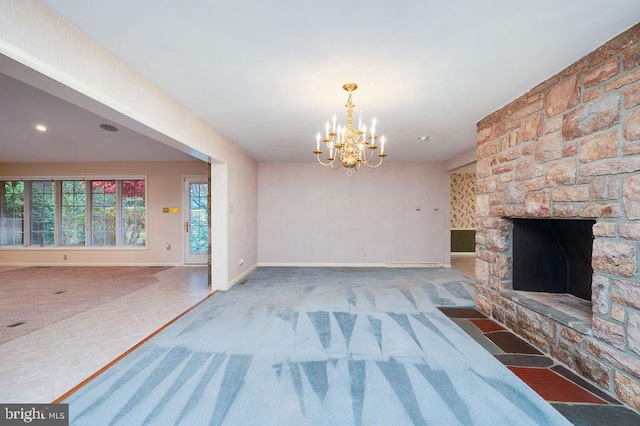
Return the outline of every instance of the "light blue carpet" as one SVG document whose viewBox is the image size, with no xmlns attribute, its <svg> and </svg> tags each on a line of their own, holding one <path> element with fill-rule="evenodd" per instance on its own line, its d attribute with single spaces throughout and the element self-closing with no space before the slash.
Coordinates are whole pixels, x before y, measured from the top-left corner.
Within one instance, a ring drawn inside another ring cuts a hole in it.
<svg viewBox="0 0 640 426">
<path fill-rule="evenodd" d="M 67 399 L 72 424 L 77 425 L 407 425 L 544 425 L 569 424 L 560 414 L 440 312 L 435 306 L 473 306 L 473 284 L 467 277 L 451 269 L 259 268 L 248 277 L 248 283 L 217 293 Z"/>
</svg>

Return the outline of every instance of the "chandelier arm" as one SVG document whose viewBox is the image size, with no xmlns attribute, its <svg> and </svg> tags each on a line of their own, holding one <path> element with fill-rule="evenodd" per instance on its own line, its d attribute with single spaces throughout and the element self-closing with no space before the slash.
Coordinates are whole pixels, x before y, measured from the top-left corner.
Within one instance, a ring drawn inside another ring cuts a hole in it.
<svg viewBox="0 0 640 426">
<path fill-rule="evenodd" d="M 317 156 L 317 160 L 321 165 L 326 166 L 332 166 L 332 165 L 335 160 L 335 158 L 334 157 L 334 161 L 329 162 L 325 163 L 320 159 L 320 154 L 316 154 Z"/>
<path fill-rule="evenodd" d="M 384 156 L 387 156 L 383 154 L 379 154 L 380 159 L 378 163 L 376 165 L 372 165 L 369 163 L 364 163 L 370 168 L 376 168 L 380 166 L 382 164 Z"/>
<path fill-rule="evenodd" d="M 375 153 L 375 149 L 371 149 L 365 146 L 363 156 L 364 158 L 362 162 L 366 164 L 369 164 L 371 160 L 373 160 L 374 155 Z M 367 150 L 371 151 L 370 155 L 367 155 L 366 150 Z"/>
</svg>

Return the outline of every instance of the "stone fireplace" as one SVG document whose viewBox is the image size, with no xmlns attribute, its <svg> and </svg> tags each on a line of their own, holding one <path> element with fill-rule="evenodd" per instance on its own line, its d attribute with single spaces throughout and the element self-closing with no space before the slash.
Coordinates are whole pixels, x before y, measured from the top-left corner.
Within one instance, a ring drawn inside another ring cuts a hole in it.
<svg viewBox="0 0 640 426">
<path fill-rule="evenodd" d="M 477 146 L 476 303 L 478 309 L 511 329 L 543 351 L 640 411 L 640 274 L 637 267 L 640 245 L 640 23 L 628 30 L 478 123 Z"/>
</svg>

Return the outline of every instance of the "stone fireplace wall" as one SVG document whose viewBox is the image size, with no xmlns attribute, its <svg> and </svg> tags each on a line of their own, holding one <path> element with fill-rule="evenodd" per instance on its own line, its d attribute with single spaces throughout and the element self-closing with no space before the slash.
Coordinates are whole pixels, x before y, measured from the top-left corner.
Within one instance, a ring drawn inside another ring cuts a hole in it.
<svg viewBox="0 0 640 426">
<path fill-rule="evenodd" d="M 640 23 L 628 30 L 478 123 L 477 150 L 476 306 L 481 311 L 507 326 L 542 350 L 640 411 L 640 275 L 638 269 L 640 246 Z M 595 219 L 592 259 L 593 272 L 592 327 L 580 328 L 564 324 L 504 296 L 512 287 L 512 224 L 510 218 Z"/>
</svg>

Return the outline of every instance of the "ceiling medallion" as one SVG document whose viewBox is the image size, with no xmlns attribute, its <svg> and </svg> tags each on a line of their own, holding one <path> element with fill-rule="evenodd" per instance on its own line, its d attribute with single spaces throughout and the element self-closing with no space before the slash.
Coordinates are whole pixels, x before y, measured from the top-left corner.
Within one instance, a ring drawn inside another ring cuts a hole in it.
<svg viewBox="0 0 640 426">
<path fill-rule="evenodd" d="M 355 105 L 352 100 L 352 93 L 359 87 L 354 83 L 346 83 L 342 88 L 349 93 L 346 105 L 347 111 L 347 122 L 345 126 L 340 125 L 336 126 L 337 116 L 333 115 L 331 125 L 328 121 L 325 126 L 325 136 L 323 140 L 320 131 L 316 136 L 316 148 L 315 153 L 319 163 L 337 170 L 341 165 L 347 169 L 347 175 L 350 175 L 363 164 L 371 168 L 380 167 L 385 156 L 385 137 L 376 134 L 376 118 L 372 119 L 368 136 L 366 125 L 362 125 L 362 118 L 358 118 L 358 127 L 354 129 L 353 120 L 353 109 Z M 320 141 L 325 142 L 328 154 L 324 163 L 320 157 L 323 152 L 320 148 Z M 378 147 L 377 142 L 379 138 L 380 145 L 379 161 L 374 165 L 372 161 Z"/>
</svg>

